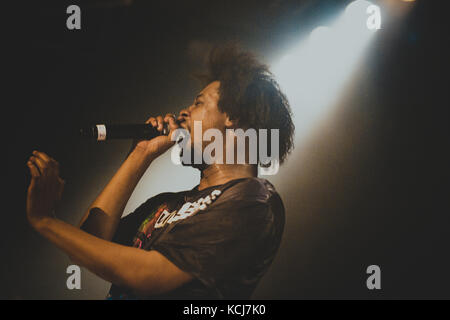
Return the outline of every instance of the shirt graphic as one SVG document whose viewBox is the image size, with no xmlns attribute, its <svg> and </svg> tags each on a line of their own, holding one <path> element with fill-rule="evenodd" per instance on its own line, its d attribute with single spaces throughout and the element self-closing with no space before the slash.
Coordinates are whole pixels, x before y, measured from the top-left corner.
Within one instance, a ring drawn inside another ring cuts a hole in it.
<svg viewBox="0 0 450 320">
<path fill-rule="evenodd" d="M 221 190 L 213 190 L 210 195 L 206 196 L 205 198 L 201 197 L 196 202 L 186 202 L 180 209 L 169 212 L 167 203 L 163 203 L 144 220 L 140 226 L 136 235 L 133 241 L 133 246 L 141 249 L 143 244 L 150 239 L 154 230 L 164 227 L 166 224 L 170 224 L 177 221 L 185 219 L 195 214 L 200 210 L 204 210 L 221 194 Z"/>
</svg>

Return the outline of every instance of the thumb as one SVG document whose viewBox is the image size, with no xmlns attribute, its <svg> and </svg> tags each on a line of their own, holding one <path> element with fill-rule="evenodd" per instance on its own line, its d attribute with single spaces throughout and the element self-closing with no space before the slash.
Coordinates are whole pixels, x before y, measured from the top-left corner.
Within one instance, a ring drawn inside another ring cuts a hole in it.
<svg viewBox="0 0 450 320">
<path fill-rule="evenodd" d="M 29 168 L 32 179 L 31 180 L 30 187 L 34 187 L 36 183 L 36 181 L 40 176 L 39 170 L 36 167 L 31 161 L 28 161 L 27 164 L 28 168 Z"/>
</svg>

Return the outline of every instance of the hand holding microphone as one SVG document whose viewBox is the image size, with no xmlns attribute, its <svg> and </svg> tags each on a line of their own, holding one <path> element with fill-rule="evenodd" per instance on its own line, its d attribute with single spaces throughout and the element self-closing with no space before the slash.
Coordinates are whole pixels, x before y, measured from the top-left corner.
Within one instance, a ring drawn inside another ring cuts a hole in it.
<svg viewBox="0 0 450 320">
<path fill-rule="evenodd" d="M 159 134 L 146 140 L 138 137 L 133 140 L 131 151 L 135 150 L 137 148 L 144 151 L 148 154 L 156 157 L 162 154 L 172 147 L 176 142 L 171 140 L 171 138 L 174 131 L 179 128 L 179 122 L 175 118 L 174 114 L 167 114 L 164 118 L 161 116 L 154 117 L 150 117 L 146 122 L 147 125 L 151 125 Z"/>
<path fill-rule="evenodd" d="M 164 118 L 161 116 L 151 117 L 143 124 L 99 124 L 86 128 L 81 129 L 80 132 L 81 136 L 100 141 L 115 139 L 133 139 L 131 151 L 135 150 L 136 147 L 149 154 L 158 156 L 166 151 L 176 143 L 171 140 L 172 132 L 179 127 L 179 123 L 173 114 L 167 114 Z"/>
</svg>

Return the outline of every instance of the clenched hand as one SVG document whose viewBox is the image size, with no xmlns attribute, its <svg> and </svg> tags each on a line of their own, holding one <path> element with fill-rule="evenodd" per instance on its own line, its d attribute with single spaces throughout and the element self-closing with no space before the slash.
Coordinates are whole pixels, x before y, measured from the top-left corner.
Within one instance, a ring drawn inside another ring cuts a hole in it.
<svg viewBox="0 0 450 320">
<path fill-rule="evenodd" d="M 43 152 L 33 151 L 33 155 L 29 159 L 27 166 L 29 167 L 31 175 L 31 181 L 28 188 L 26 209 L 28 220 L 33 227 L 44 218 L 52 216 L 54 210 L 56 205 L 61 198 L 65 182 L 59 176 L 59 163 Z"/>
</svg>

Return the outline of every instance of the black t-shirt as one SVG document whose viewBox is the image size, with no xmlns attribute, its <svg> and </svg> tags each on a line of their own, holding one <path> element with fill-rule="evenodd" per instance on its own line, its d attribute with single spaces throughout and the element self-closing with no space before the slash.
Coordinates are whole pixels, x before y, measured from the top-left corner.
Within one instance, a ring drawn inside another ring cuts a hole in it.
<svg viewBox="0 0 450 320">
<path fill-rule="evenodd" d="M 182 270 L 193 275 L 193 280 L 164 295 L 151 297 L 155 299 L 248 299 L 272 262 L 280 243 L 285 221 L 284 208 L 281 199 L 273 186 L 267 180 L 258 178 L 244 178 L 230 181 L 222 185 L 209 187 L 200 191 L 196 187 L 191 190 L 175 193 L 163 193 L 149 199 L 132 213 L 121 219 L 119 226 L 113 241 L 121 244 L 149 250 L 156 250 Z M 113 284 L 107 299 L 131 299 L 144 298 L 134 296 L 126 289 Z"/>
</svg>

